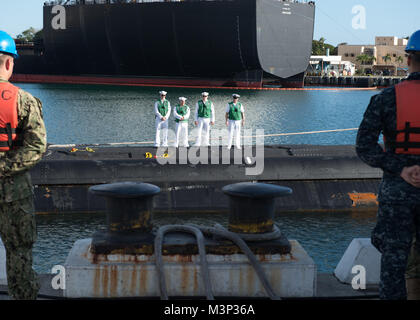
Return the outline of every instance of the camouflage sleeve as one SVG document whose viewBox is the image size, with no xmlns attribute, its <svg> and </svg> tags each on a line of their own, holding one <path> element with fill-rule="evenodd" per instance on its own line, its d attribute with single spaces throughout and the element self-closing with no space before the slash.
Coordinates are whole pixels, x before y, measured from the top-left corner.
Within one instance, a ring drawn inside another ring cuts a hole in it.
<svg viewBox="0 0 420 320">
<path fill-rule="evenodd" d="M 400 158 L 393 153 L 384 151 L 380 144 L 378 143 L 379 137 L 384 128 L 383 120 L 385 117 L 382 113 L 385 107 L 382 95 L 377 95 L 372 98 L 361 123 L 358 131 L 356 143 L 356 151 L 360 159 L 370 166 L 380 168 L 384 171 L 396 175 L 400 175 L 404 165 Z"/>
<path fill-rule="evenodd" d="M 23 130 L 23 146 L 8 152 L 0 160 L 0 177 L 13 176 L 28 170 L 41 160 L 42 156 L 46 150 L 46 131 L 42 113 L 42 104 L 40 100 L 20 89 L 18 100 L 18 127 Z"/>
</svg>

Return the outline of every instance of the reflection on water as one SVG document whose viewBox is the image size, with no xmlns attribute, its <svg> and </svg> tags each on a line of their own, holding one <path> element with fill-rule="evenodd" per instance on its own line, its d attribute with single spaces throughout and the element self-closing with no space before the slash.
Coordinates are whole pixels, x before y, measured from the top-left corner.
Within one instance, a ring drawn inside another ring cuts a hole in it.
<svg viewBox="0 0 420 320">
<path fill-rule="evenodd" d="M 44 114 L 49 144 L 85 144 L 142 141 L 153 141 L 155 133 L 154 125 L 154 103 L 158 97 L 158 90 L 165 89 L 168 93 L 168 100 L 175 106 L 179 96 L 188 97 L 187 104 L 195 110 L 195 103 L 200 97 L 202 91 L 209 91 L 211 99 L 215 105 L 216 119 L 215 129 L 225 129 L 225 107 L 231 98 L 232 90 L 220 90 L 192 88 L 117 87 L 113 86 L 79 85 L 26 84 L 19 85 L 43 101 Z M 303 132 L 336 129 L 355 128 L 359 126 L 364 112 L 371 98 L 377 91 L 282 91 L 239 90 L 241 101 L 245 107 L 246 119 L 245 129 L 252 129 L 253 133 L 258 129 L 264 129 L 265 134 L 288 133 Z M 341 144 L 355 144 L 356 131 L 336 133 L 327 133 L 297 136 L 270 137 L 265 139 L 265 144 L 318 144 L 322 145 Z M 170 126 L 174 131 L 175 125 L 173 115 L 170 119 Z M 189 123 L 190 130 L 194 128 L 192 116 Z"/>
<path fill-rule="evenodd" d="M 277 215 L 276 220 L 285 235 L 290 239 L 297 239 L 317 264 L 319 273 L 332 273 L 353 238 L 368 238 L 376 220 L 375 213 L 361 213 L 357 214 L 343 213 L 286 213 Z M 37 215 L 38 239 L 34 248 L 34 269 L 40 273 L 49 273 L 54 265 L 63 264 L 71 248 L 77 239 L 90 238 L 95 231 L 106 227 L 105 220 L 105 214 L 86 215 L 82 214 L 67 214 L 63 215 Z M 154 218 L 154 225 L 159 226 L 169 224 L 176 224 L 191 223 L 208 225 L 221 224 L 226 227 L 228 220 L 226 214 L 156 214 Z"/>
</svg>

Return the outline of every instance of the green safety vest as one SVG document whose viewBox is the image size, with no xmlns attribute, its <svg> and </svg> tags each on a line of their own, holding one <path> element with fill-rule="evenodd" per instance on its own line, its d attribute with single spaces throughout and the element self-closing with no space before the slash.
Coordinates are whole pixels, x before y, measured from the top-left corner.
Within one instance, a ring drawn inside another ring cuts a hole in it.
<svg viewBox="0 0 420 320">
<path fill-rule="evenodd" d="M 181 106 L 179 104 L 177 105 L 176 106 L 176 110 L 177 114 L 181 116 L 185 116 L 188 112 L 188 108 L 189 108 L 187 105 Z M 188 119 L 181 120 L 177 119 L 174 120 L 177 122 L 188 122 Z"/>
<path fill-rule="evenodd" d="M 230 108 L 229 113 L 229 120 L 242 120 L 241 109 L 242 106 L 240 102 L 237 103 L 237 105 L 234 105 L 233 102 L 230 102 L 229 104 Z"/>
<path fill-rule="evenodd" d="M 199 107 L 198 112 L 198 117 L 203 118 L 210 118 L 211 116 L 211 105 L 212 103 L 209 99 L 205 104 L 201 99 L 198 103 Z"/>
<path fill-rule="evenodd" d="M 162 117 L 166 116 L 167 113 L 169 108 L 169 102 L 166 100 L 164 100 L 163 104 L 160 100 L 156 101 L 158 102 L 158 109 L 159 113 L 163 116 Z"/>
</svg>

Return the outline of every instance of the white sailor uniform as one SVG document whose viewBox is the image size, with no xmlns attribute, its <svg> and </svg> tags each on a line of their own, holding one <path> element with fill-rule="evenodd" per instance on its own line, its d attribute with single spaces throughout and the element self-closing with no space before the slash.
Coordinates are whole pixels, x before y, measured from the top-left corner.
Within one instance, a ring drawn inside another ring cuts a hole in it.
<svg viewBox="0 0 420 320">
<path fill-rule="evenodd" d="M 176 140 L 174 146 L 177 147 L 179 146 L 180 138 L 182 135 L 182 144 L 180 144 L 184 147 L 189 147 L 188 138 L 188 122 L 190 115 L 190 110 L 189 106 L 185 105 L 184 106 L 178 105 L 177 105 L 173 107 L 173 113 L 175 118 L 176 124 Z"/>
<path fill-rule="evenodd" d="M 202 99 L 196 103 L 195 119 L 198 123 L 198 131 L 197 138 L 195 146 L 201 146 L 201 139 L 203 134 L 204 136 L 203 146 L 210 146 L 210 122 L 215 122 L 215 114 L 214 107 L 213 103 L 208 99 L 204 104 Z"/>
<path fill-rule="evenodd" d="M 155 118 L 156 130 L 155 147 L 157 147 L 161 146 L 160 134 L 162 130 L 163 139 L 162 144 L 163 148 L 168 146 L 168 120 L 170 116 L 171 110 L 170 102 L 169 101 L 165 99 L 164 101 L 160 100 L 156 101 L 155 106 Z M 165 121 L 161 121 L 164 116 L 166 119 Z"/>
</svg>

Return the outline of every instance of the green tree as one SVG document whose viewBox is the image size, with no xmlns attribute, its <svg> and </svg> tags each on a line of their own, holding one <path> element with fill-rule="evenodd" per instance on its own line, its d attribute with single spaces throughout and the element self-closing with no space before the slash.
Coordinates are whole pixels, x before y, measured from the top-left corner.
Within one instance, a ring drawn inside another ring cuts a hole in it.
<svg viewBox="0 0 420 320">
<path fill-rule="evenodd" d="M 323 55 L 323 53 L 325 49 L 325 40 L 322 36 L 319 40 L 313 40 L 312 43 L 312 55 Z"/>
<path fill-rule="evenodd" d="M 38 32 L 32 27 L 28 29 L 27 29 L 17 36 L 17 39 L 21 40 L 25 42 L 33 42 L 35 37 L 35 34 Z"/>
<path fill-rule="evenodd" d="M 35 33 L 33 40 L 35 42 L 42 41 L 43 37 L 43 31 L 42 29 L 40 30 L 39 31 Z"/>
<path fill-rule="evenodd" d="M 364 73 L 365 68 L 363 67 L 367 65 L 372 65 L 375 60 L 376 62 L 376 58 L 373 56 L 366 54 L 362 54 L 356 57 L 356 61 L 358 61 L 361 65 L 362 69 L 362 73 Z"/>
<path fill-rule="evenodd" d="M 326 39 L 322 37 L 318 40 L 313 40 L 312 45 L 312 55 L 326 55 L 327 49 L 330 49 L 330 55 L 337 55 L 338 51 L 338 47 L 336 47 L 330 44 L 325 43 Z"/>
<path fill-rule="evenodd" d="M 397 56 L 395 59 L 395 61 L 398 65 L 401 70 L 401 66 L 404 61 L 404 58 L 401 56 Z M 398 74 L 398 69 L 397 71 L 397 76 Z"/>
<path fill-rule="evenodd" d="M 386 65 L 387 64 L 392 60 L 391 56 L 389 53 L 384 56 L 382 58 Z"/>
<path fill-rule="evenodd" d="M 363 65 L 371 65 L 375 60 L 376 62 L 376 58 L 373 56 L 365 54 L 362 54 L 356 57 L 356 61 L 360 62 Z"/>
<path fill-rule="evenodd" d="M 395 62 L 401 67 L 401 65 L 404 61 L 403 57 L 402 56 L 398 56 L 395 58 Z"/>
<path fill-rule="evenodd" d="M 325 44 L 325 49 L 329 49 L 330 49 L 330 55 L 337 55 L 338 53 L 338 47 L 336 47 L 330 44 Z M 326 54 L 326 50 L 325 50 L 325 54 Z"/>
</svg>

